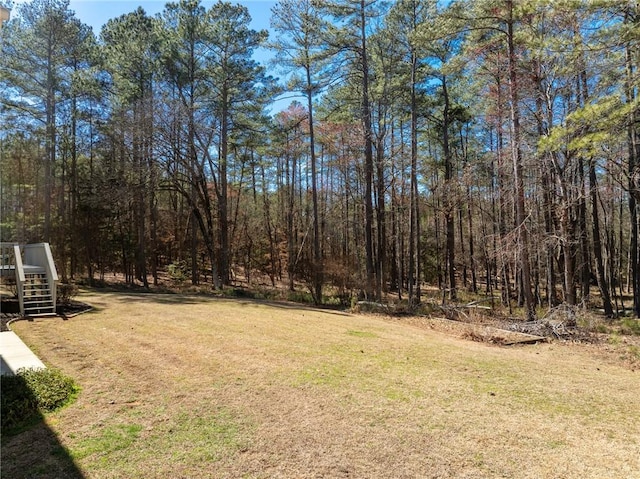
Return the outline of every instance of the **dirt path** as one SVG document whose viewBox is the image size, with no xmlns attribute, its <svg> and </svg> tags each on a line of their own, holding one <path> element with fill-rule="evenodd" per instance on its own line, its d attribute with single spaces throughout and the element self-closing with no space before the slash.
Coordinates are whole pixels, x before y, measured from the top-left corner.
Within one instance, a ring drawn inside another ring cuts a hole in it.
<svg viewBox="0 0 640 479">
<path fill-rule="evenodd" d="M 78 380 L 83 389 L 77 403 L 47 418 L 47 426 L 86 478 L 238 478 L 417 478 L 640 478 L 640 378 L 637 372 L 591 355 L 587 349 L 572 345 L 542 344 L 521 347 L 499 347 L 461 340 L 436 331 L 378 318 L 247 301 L 168 295 L 83 294 L 78 298 L 95 306 L 95 311 L 71 319 L 13 323 L 13 328 L 46 362 Z M 29 477 L 30 468 L 41 466 L 36 477 L 54 477 L 59 447 L 38 439 L 43 432 L 37 428 L 2 442 L 2 477 Z"/>
</svg>

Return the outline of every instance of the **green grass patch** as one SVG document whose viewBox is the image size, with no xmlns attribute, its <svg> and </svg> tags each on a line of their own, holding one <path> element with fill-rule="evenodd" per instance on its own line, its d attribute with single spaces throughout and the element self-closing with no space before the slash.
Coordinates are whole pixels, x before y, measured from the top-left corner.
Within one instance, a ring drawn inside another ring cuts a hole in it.
<svg viewBox="0 0 640 479">
<path fill-rule="evenodd" d="M 221 410 L 197 413 L 189 412 L 182 412 L 167 432 L 166 440 L 172 453 L 172 460 L 182 463 L 197 464 L 205 462 L 216 462 L 220 460 L 226 455 L 246 447 L 246 439 L 243 433 L 243 425 L 228 411 Z"/>
<path fill-rule="evenodd" d="M 71 450 L 71 455 L 76 459 L 81 459 L 96 454 L 106 458 L 111 453 L 129 448 L 139 437 L 142 426 L 135 424 L 117 424 L 102 429 L 95 435 L 84 439 Z"/>
<path fill-rule="evenodd" d="M 76 443 L 69 448 L 72 459 L 96 471 L 118 471 L 118 477 L 140 478 L 157 476 L 149 470 L 140 468 L 140 464 L 151 462 L 154 468 L 164 469 L 163 465 L 176 464 L 189 468 L 197 468 L 216 463 L 249 447 L 253 430 L 250 424 L 223 407 L 213 408 L 203 406 L 195 409 L 178 408 L 171 412 L 171 417 L 152 425 L 141 425 L 138 420 L 145 421 L 145 416 L 137 416 L 130 411 L 117 418 L 122 423 L 116 424 L 99 425 L 91 432 L 75 439 Z M 165 411 L 160 415 L 164 416 L 169 411 Z"/>
<path fill-rule="evenodd" d="M 299 386 L 308 384 L 316 386 L 328 386 L 334 388 L 339 388 L 345 381 L 349 372 L 345 365 L 339 362 L 324 362 L 311 367 L 306 368 L 302 370 L 294 381 L 294 386 Z"/>
<path fill-rule="evenodd" d="M 415 353 L 409 350 L 395 351 L 382 348 L 375 342 L 371 343 L 360 341 L 350 341 L 350 343 L 335 344 L 326 348 L 318 354 L 318 360 L 301 369 L 293 381 L 294 387 L 311 386 L 358 395 L 362 394 L 371 396 L 377 401 L 405 402 L 423 397 L 424 393 L 419 384 L 415 383 L 413 373 L 420 375 L 426 366 L 415 358 Z M 379 338 L 375 333 L 359 330 L 349 330 L 345 334 L 357 338 Z"/>
</svg>

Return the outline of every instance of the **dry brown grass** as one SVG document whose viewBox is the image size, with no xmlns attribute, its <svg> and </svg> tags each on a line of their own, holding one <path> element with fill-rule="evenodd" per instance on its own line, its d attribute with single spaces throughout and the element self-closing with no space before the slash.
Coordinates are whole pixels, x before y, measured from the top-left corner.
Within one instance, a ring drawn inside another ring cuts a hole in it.
<svg viewBox="0 0 640 479">
<path fill-rule="evenodd" d="M 417 478 L 640 478 L 640 379 L 637 373 L 611 361 L 600 360 L 578 345 L 543 344 L 507 348 L 466 341 L 395 320 L 250 301 L 168 295 L 84 293 L 78 298 L 95 306 L 96 311 L 65 321 L 58 319 L 15 323 L 13 329 L 50 365 L 75 378 L 82 388 L 78 402 L 47 418 L 47 424 L 86 478 Z M 55 461 L 61 452 L 36 429 L 2 441 L 2 477 L 57 477 Z"/>
</svg>

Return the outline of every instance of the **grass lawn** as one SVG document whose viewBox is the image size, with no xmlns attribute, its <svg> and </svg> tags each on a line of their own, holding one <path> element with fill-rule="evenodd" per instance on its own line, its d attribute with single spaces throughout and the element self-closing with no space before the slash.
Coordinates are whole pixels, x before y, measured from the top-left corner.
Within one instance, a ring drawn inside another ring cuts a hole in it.
<svg viewBox="0 0 640 479">
<path fill-rule="evenodd" d="M 59 318 L 15 323 L 11 326 L 48 366 L 58 368 L 76 380 L 83 390 L 74 404 L 46 417 L 43 424 L 2 441 L 2 478 L 42 477 L 129 478 L 547 478 L 640 478 L 640 373 L 611 360 L 600 359 L 580 345 L 560 344 L 502 347 L 466 341 L 391 319 L 301 308 L 293 305 L 192 296 L 83 292 L 78 298 L 95 306 L 95 311 L 64 321 Z"/>
</svg>

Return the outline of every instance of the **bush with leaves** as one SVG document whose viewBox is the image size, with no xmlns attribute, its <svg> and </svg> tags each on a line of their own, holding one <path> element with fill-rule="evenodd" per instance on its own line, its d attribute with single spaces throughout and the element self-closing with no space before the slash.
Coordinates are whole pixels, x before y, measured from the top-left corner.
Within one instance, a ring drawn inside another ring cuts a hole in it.
<svg viewBox="0 0 640 479">
<path fill-rule="evenodd" d="M 2 393 L 0 397 L 1 425 L 3 432 L 20 426 L 32 419 L 39 414 L 53 411 L 73 400 L 79 391 L 79 388 L 72 379 L 64 375 L 60 371 L 53 369 L 20 369 L 15 376 L 5 375 L 0 376 L 0 386 Z"/>
<path fill-rule="evenodd" d="M 61 305 L 68 305 L 71 301 L 78 293 L 78 287 L 76 284 L 68 283 L 61 283 L 57 285 L 57 293 L 56 302 Z"/>
<path fill-rule="evenodd" d="M 180 282 L 186 281 L 189 277 L 189 269 L 185 261 L 175 261 L 167 266 L 167 274 L 173 281 Z"/>
</svg>

